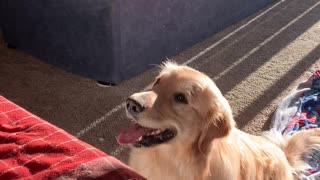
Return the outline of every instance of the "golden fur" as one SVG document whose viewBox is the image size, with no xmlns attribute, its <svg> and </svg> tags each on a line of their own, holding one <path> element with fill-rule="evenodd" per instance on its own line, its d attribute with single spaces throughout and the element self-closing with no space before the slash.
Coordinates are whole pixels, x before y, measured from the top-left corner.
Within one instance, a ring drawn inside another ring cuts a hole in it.
<svg viewBox="0 0 320 180">
<path fill-rule="evenodd" d="M 211 79 L 202 73 L 186 66 L 180 66 L 169 62 L 164 64 L 154 86 L 142 92 L 134 94 L 129 97 L 143 103 L 146 110 L 138 116 L 137 121 L 140 125 L 151 128 L 168 128 L 175 129 L 177 133 L 176 137 L 165 143 L 145 148 L 133 148 L 130 153 L 129 166 L 148 179 L 171 180 L 209 180 L 213 179 L 222 180 L 233 180 L 240 179 L 247 180 L 274 179 L 279 180 L 284 179 L 289 180 L 294 178 L 294 174 L 305 170 L 308 166 L 302 160 L 302 156 L 308 154 L 314 149 L 318 149 L 320 142 L 320 130 L 316 129 L 300 132 L 292 137 L 283 137 L 273 132 L 268 132 L 263 136 L 254 136 L 237 129 L 229 104 Z M 189 104 L 176 104 L 172 98 L 175 92 L 185 93 Z"/>
</svg>

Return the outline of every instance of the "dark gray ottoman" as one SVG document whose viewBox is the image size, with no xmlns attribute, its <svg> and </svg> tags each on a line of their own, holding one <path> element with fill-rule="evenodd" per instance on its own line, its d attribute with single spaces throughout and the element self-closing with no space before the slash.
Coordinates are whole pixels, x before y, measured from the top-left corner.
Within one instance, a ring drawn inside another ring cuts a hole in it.
<svg viewBox="0 0 320 180">
<path fill-rule="evenodd" d="M 192 45 L 233 23 L 255 12 L 275 0 L 60 0 L 0 0 L 0 21 L 5 41 L 14 46 L 28 52 L 44 61 L 58 66 L 68 71 L 94 79 L 112 83 L 118 83 L 135 75 L 149 68 L 151 64 L 156 64 Z"/>
</svg>

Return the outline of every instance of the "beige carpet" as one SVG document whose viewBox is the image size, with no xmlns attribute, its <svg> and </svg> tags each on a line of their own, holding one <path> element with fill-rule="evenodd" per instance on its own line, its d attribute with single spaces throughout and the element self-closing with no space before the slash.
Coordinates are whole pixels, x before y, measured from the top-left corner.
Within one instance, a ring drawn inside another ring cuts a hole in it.
<svg viewBox="0 0 320 180">
<path fill-rule="evenodd" d="M 234 115 L 240 128 L 248 132 L 257 134 L 263 130 L 268 129 L 271 117 L 279 101 L 298 83 L 304 80 L 315 70 L 320 67 L 320 0 L 285 0 L 276 2 L 250 17 L 190 48 L 173 58 L 180 63 L 185 63 L 208 74 L 215 81 L 229 101 L 233 109 Z M 125 161 L 127 157 L 127 149 L 120 147 L 116 144 L 115 137 L 120 130 L 126 127 L 129 123 L 124 114 L 122 103 L 129 95 L 141 89 L 151 82 L 157 69 L 150 65 L 150 70 L 135 77 L 115 87 L 106 88 L 97 85 L 95 81 L 65 72 L 55 67 L 48 65 L 33 57 L 19 50 L 7 49 L 3 42 L 0 46 L 0 94 L 39 116 L 60 127 L 72 134 L 104 151 Z"/>
</svg>

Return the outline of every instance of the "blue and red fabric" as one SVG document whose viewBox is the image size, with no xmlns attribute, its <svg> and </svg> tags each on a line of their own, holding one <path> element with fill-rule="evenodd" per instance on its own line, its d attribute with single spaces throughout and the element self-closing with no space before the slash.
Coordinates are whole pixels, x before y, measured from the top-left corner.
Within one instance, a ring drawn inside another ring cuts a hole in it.
<svg viewBox="0 0 320 180">
<path fill-rule="evenodd" d="M 319 128 L 320 124 L 320 69 L 311 76 L 312 85 L 310 90 L 302 94 L 300 98 L 298 109 L 295 115 L 283 131 L 283 135 L 292 135 L 297 132 L 301 130 L 316 128 Z M 309 173 L 313 174 L 320 171 L 320 152 L 315 152 L 312 156 L 305 159 L 309 164 L 313 168 L 309 170 Z"/>
</svg>

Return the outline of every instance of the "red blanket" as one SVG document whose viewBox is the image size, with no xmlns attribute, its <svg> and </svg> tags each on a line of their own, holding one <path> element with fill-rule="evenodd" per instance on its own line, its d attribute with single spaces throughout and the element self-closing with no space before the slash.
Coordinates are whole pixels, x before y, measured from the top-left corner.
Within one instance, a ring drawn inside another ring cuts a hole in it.
<svg viewBox="0 0 320 180">
<path fill-rule="evenodd" d="M 63 130 L 53 125 L 30 113 L 1 96 L 0 97 L 0 179 L 8 180 L 13 179 L 90 179 L 143 179 L 142 177 L 133 172 L 130 168 L 114 158 L 68 134 Z"/>
</svg>

